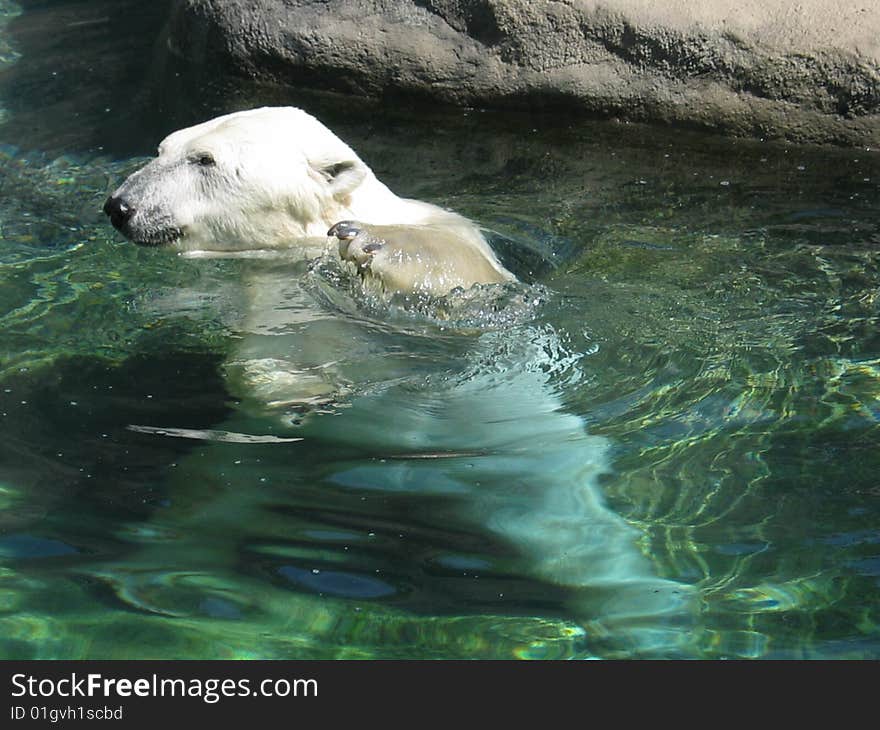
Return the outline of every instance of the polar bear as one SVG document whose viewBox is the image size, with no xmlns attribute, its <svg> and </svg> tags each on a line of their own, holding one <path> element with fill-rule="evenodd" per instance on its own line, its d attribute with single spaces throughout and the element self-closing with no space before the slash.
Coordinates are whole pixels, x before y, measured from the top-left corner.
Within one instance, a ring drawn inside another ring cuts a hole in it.
<svg viewBox="0 0 880 730">
<path fill-rule="evenodd" d="M 278 444 L 260 455 L 261 467 L 291 474 L 307 462 L 310 444 L 327 444 L 353 456 L 326 467 L 336 488 L 446 495 L 461 502 L 469 518 L 516 546 L 534 576 L 570 589 L 576 619 L 598 644 L 611 634 L 617 643 L 651 653 L 676 652 L 690 640 L 695 595 L 690 586 L 658 575 L 652 561 L 638 547 L 642 532 L 604 504 L 599 479 L 612 468 L 608 439 L 588 432 L 583 418 L 566 407 L 560 373 L 579 366 L 583 354 L 568 352 L 553 324 L 529 317 L 495 326 L 456 326 L 452 323 L 383 320 L 315 294 L 311 279 L 285 259 L 249 262 L 245 314 L 226 365 L 231 391 L 240 397 L 234 413 L 217 431 L 143 427 L 136 430 L 162 438 L 180 436 L 211 441 L 176 469 L 179 490 L 214 481 L 213 466 L 239 462 L 238 444 Z M 231 114 L 171 134 L 160 145 L 158 157 L 125 180 L 104 206 L 115 228 L 141 245 L 167 245 L 193 255 L 249 255 L 258 249 L 282 250 L 306 257 L 329 253 L 386 290 L 425 292 L 432 296 L 485 293 L 472 285 L 522 287 L 520 302 L 537 298 L 500 263 L 475 224 L 454 212 L 393 194 L 352 150 L 317 120 L 297 108 L 265 108 Z M 126 570 L 147 582 L 146 596 L 157 596 L 150 570 L 164 571 L 170 561 L 189 575 L 211 575 L 204 585 L 216 585 L 229 561 L 221 553 L 235 549 L 228 531 L 206 514 L 243 516 L 254 510 L 248 488 L 218 490 L 213 511 L 166 510 L 156 517 L 158 534 L 192 535 L 192 545 L 167 555 L 161 542 L 141 555 L 144 570 Z M 285 439 L 254 432 L 278 433 L 279 415 L 312 408 L 307 418 L 285 420 Z"/>
<path fill-rule="evenodd" d="M 503 267 L 476 225 L 461 215 L 424 202 L 399 197 L 383 184 L 353 150 L 314 117 L 294 107 L 265 107 L 232 113 L 172 133 L 160 143 L 157 157 L 126 179 L 107 199 L 103 209 L 116 229 L 133 242 L 144 245 L 171 244 L 190 254 L 240 253 L 261 249 L 287 249 L 314 256 L 328 248 L 327 229 L 345 218 L 376 225 L 411 226 L 421 234 L 420 245 L 443 247 L 443 262 L 435 257 L 429 274 L 423 266 L 391 265 L 390 248 L 383 253 L 384 265 L 373 268 L 372 277 L 386 280 L 386 287 L 401 291 L 420 289 L 443 295 L 456 285 L 512 281 L 516 278 Z M 446 276 L 447 269 L 457 274 Z"/>
</svg>

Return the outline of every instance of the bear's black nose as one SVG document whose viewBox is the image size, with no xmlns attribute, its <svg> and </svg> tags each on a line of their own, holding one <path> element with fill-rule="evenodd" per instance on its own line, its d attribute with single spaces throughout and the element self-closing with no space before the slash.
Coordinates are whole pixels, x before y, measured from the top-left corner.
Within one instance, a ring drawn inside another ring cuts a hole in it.
<svg viewBox="0 0 880 730">
<path fill-rule="evenodd" d="M 109 196 L 103 207 L 103 212 L 109 217 L 111 222 L 114 227 L 121 230 L 135 213 L 135 208 L 118 197 Z"/>
</svg>

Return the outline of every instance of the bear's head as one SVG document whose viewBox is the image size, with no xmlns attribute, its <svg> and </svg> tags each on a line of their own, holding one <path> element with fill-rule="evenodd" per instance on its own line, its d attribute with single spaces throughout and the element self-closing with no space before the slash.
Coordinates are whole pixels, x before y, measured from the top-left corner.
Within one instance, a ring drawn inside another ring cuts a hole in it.
<svg viewBox="0 0 880 730">
<path fill-rule="evenodd" d="M 160 143 L 157 157 L 128 177 L 109 197 L 103 207 L 115 228 L 135 243 L 146 245 L 175 243 L 184 250 L 231 251 L 291 246 L 299 239 L 324 236 L 329 225 L 351 214 L 354 198 L 363 197 L 362 205 L 387 191 L 352 150 L 318 120 L 303 111 L 292 107 L 268 107 L 230 114 L 172 133 Z"/>
</svg>

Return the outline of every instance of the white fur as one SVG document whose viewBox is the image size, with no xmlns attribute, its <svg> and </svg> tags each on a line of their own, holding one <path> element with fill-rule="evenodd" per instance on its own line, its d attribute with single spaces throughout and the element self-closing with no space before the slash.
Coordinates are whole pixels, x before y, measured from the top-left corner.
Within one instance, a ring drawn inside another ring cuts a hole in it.
<svg viewBox="0 0 880 730">
<path fill-rule="evenodd" d="M 386 187 L 348 145 L 311 115 L 294 107 L 266 107 L 225 115 L 173 133 L 161 142 L 156 158 L 133 174 L 112 194 L 136 210 L 124 234 L 141 244 L 163 242 L 175 230 L 174 244 L 186 252 L 237 252 L 261 249 L 300 249 L 307 255 L 327 247 L 327 230 L 339 220 L 352 219 L 371 224 L 434 225 L 453 235 L 458 246 L 480 253 L 504 278 L 513 278 L 500 264 L 477 227 L 463 216 L 428 203 L 399 197 Z M 214 164 L 198 164 L 208 156 Z"/>
</svg>

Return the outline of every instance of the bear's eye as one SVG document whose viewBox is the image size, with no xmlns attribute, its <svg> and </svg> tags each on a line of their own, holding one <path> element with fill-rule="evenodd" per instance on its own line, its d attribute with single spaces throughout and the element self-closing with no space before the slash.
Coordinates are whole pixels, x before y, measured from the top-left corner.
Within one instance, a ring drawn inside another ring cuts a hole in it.
<svg viewBox="0 0 880 730">
<path fill-rule="evenodd" d="M 209 153 L 205 152 L 194 155 L 190 161 L 202 167 L 208 167 L 216 165 L 215 158 Z"/>
</svg>

